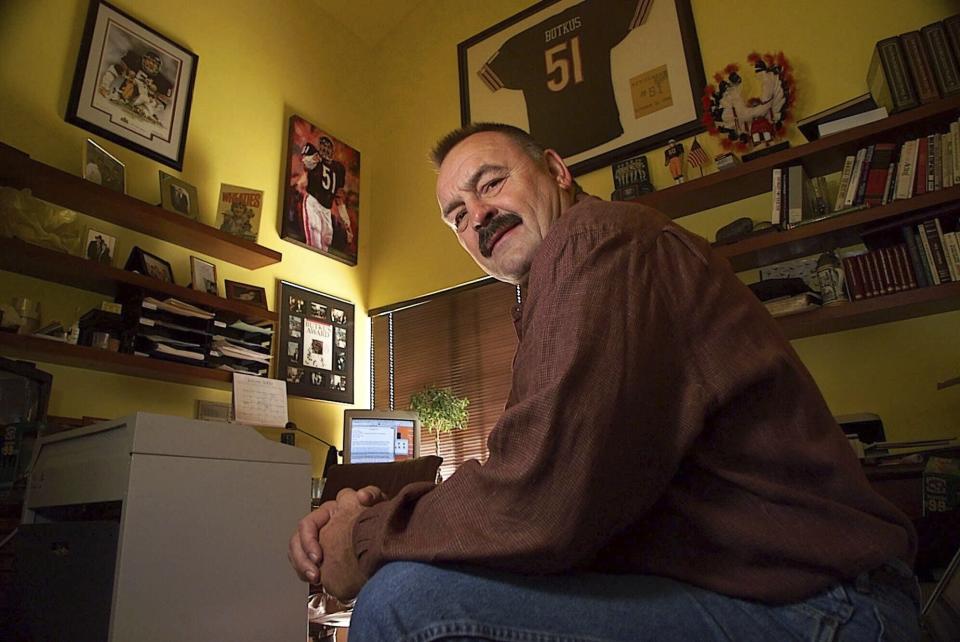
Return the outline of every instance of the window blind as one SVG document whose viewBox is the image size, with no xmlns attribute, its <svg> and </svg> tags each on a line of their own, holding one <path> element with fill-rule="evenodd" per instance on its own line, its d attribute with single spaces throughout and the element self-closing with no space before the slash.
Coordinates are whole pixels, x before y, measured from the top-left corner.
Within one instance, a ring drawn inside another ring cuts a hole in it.
<svg viewBox="0 0 960 642">
<path fill-rule="evenodd" d="M 451 388 L 455 394 L 469 398 L 469 422 L 465 430 L 440 435 L 441 474 L 445 479 L 464 461 L 473 458 L 485 461 L 488 454 L 486 445 L 487 437 L 501 414 L 510 390 L 512 361 L 517 342 L 510 309 L 516 302 L 516 288 L 508 284 L 495 282 L 477 287 L 440 294 L 424 303 L 373 317 L 375 403 L 378 408 L 390 408 L 390 324 L 392 323 L 393 384 L 396 409 L 408 409 L 411 395 L 429 385 Z M 424 428 L 421 437 L 421 454 L 435 453 L 434 436 Z"/>
</svg>

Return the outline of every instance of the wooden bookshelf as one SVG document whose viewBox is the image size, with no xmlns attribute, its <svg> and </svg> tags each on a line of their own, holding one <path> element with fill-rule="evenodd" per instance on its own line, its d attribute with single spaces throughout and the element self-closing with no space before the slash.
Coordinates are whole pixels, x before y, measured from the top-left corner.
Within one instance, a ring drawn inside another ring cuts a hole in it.
<svg viewBox="0 0 960 642">
<path fill-rule="evenodd" d="M 820 176 L 841 170 L 846 156 L 867 145 L 882 142 L 900 143 L 931 131 L 960 109 L 960 95 L 935 102 L 874 122 L 759 158 L 738 166 L 644 195 L 635 201 L 656 208 L 674 219 L 771 191 L 771 172 L 773 168 L 801 164 L 809 176 Z"/>
<path fill-rule="evenodd" d="M 35 197 L 198 252 L 250 269 L 255 269 L 280 262 L 281 253 L 227 233 L 85 180 L 79 177 L 32 159 L 27 154 L 0 142 L 0 183 L 18 189 L 29 188 Z"/>
<path fill-rule="evenodd" d="M 277 313 L 267 309 L 228 299 L 169 283 L 165 283 L 153 278 L 24 242 L 17 239 L 0 239 L 0 269 L 23 274 L 37 278 L 115 297 L 125 289 L 137 289 L 161 298 L 170 297 L 220 313 L 229 319 L 241 319 L 254 323 L 264 321 L 276 323 L 278 319 Z"/>
<path fill-rule="evenodd" d="M 13 358 L 26 359 L 85 369 L 209 388 L 230 389 L 232 382 L 232 373 L 222 370 L 183 364 L 66 343 L 37 337 L 0 332 L 0 353 Z"/>
<path fill-rule="evenodd" d="M 795 339 L 842 331 L 947 312 L 960 309 L 960 281 L 945 284 L 908 290 L 833 306 L 825 306 L 812 311 L 777 318 L 788 339 Z"/>
<path fill-rule="evenodd" d="M 885 142 L 901 144 L 907 140 L 943 130 L 945 124 L 960 115 L 960 95 L 935 102 L 871 123 L 756 159 L 738 166 L 640 197 L 637 202 L 656 208 L 675 219 L 770 191 L 773 168 L 802 164 L 808 176 L 819 176 L 842 170 L 844 159 L 867 145 Z M 944 206 L 955 204 L 960 215 L 960 185 L 877 207 L 860 209 L 788 230 L 763 232 L 733 243 L 713 246 L 716 253 L 728 259 L 737 272 L 859 243 L 863 232 L 874 226 L 915 218 L 928 210 L 942 213 Z M 960 309 L 960 281 L 929 287 L 904 291 L 778 318 L 787 338 L 796 339 L 947 312 Z"/>
<path fill-rule="evenodd" d="M 731 244 L 714 246 L 715 251 L 729 260 L 735 271 L 752 269 L 787 260 L 859 243 L 861 232 L 870 225 L 939 206 L 960 201 L 960 186 L 928 193 L 906 200 L 895 201 L 887 205 L 857 210 L 821 221 L 782 231 L 773 231 L 753 236 Z"/>
</svg>

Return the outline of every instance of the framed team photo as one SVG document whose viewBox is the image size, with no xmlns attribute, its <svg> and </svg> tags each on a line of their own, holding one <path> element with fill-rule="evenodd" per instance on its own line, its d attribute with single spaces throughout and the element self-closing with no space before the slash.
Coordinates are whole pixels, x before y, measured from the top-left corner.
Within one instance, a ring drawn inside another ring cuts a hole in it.
<svg viewBox="0 0 960 642">
<path fill-rule="evenodd" d="M 91 0 L 65 117 L 67 121 L 178 170 L 182 168 L 198 56 L 182 46 L 103 0 Z"/>
<path fill-rule="evenodd" d="M 664 146 L 670 138 L 680 138 L 702 130 L 700 94 L 706 85 L 690 0 L 544 0 L 458 45 L 462 123 L 490 121 L 512 124 L 530 132 L 540 143 L 557 151 L 577 175 L 611 164 L 619 159 Z"/>
<path fill-rule="evenodd" d="M 295 115 L 290 118 L 287 146 L 283 213 L 280 218 L 280 235 L 283 239 L 303 246 L 350 265 L 356 265 L 359 239 L 360 152 L 299 116 Z"/>
<path fill-rule="evenodd" d="M 354 364 L 353 359 L 355 312 L 352 303 L 280 279 L 278 283 L 277 309 L 280 315 L 277 361 L 277 376 L 286 380 L 287 394 L 315 399 L 344 403 L 353 403 Z M 337 310 L 339 322 L 332 319 L 329 310 Z"/>
</svg>

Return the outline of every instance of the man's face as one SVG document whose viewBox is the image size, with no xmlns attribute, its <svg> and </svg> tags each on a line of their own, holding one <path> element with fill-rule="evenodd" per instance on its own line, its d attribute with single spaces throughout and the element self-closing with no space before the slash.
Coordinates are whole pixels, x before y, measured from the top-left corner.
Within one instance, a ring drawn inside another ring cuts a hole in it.
<svg viewBox="0 0 960 642">
<path fill-rule="evenodd" d="M 440 168 L 437 183 L 437 196 L 444 221 L 454 229 L 462 246 L 485 272 L 500 280 L 516 284 L 525 282 L 532 261 L 550 227 L 572 200 L 572 178 L 559 156 L 551 150 L 547 151 L 544 160 L 536 161 L 507 136 L 498 132 L 482 132 L 471 136 L 458 143 L 447 155 Z"/>
<path fill-rule="evenodd" d="M 145 55 L 142 59 L 142 67 L 145 72 L 151 75 L 156 75 L 159 70 L 159 66 L 156 61 L 152 58 Z"/>
<path fill-rule="evenodd" d="M 320 153 L 316 153 L 308 156 L 303 156 L 303 161 L 304 165 L 308 170 L 312 170 L 316 168 L 320 161 Z"/>
</svg>

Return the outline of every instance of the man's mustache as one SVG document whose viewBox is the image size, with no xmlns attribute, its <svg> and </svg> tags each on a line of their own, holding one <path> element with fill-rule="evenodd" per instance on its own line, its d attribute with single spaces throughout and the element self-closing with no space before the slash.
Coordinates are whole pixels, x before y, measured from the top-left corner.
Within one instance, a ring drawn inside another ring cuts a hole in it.
<svg viewBox="0 0 960 642">
<path fill-rule="evenodd" d="M 521 217 L 515 213 L 511 212 L 496 215 L 483 227 L 479 231 L 479 247 L 481 255 L 487 258 L 491 257 L 493 248 L 491 244 L 497 237 L 501 231 L 513 227 L 522 223 Z"/>
</svg>

